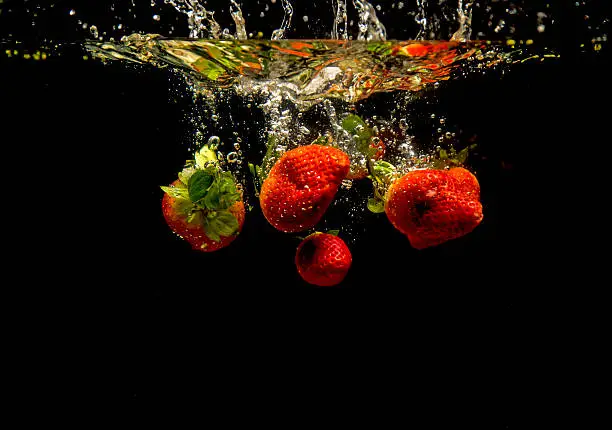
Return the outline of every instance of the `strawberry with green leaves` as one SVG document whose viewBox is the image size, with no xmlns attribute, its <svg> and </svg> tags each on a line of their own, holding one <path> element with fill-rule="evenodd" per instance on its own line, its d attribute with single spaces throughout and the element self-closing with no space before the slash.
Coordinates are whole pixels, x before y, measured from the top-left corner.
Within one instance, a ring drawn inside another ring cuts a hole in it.
<svg viewBox="0 0 612 430">
<path fill-rule="evenodd" d="M 260 205 L 265 218 L 277 229 L 284 232 L 297 232 L 309 229 L 316 225 L 322 217 L 335 196 L 339 186 L 348 173 L 350 166 L 349 158 L 345 152 L 333 147 L 314 144 L 299 147 L 286 152 L 278 159 L 263 182 L 260 193 Z"/>
<path fill-rule="evenodd" d="M 305 238 L 299 245 L 296 253 L 295 262 L 299 275 L 308 283 L 319 286 L 333 286 L 339 284 L 345 278 L 352 263 L 352 256 L 350 251 L 345 242 L 340 238 L 334 234 L 316 232 Z"/>
<path fill-rule="evenodd" d="M 391 163 L 380 161 L 371 163 L 370 167 L 375 197 L 368 199 L 368 209 L 375 213 L 385 212 L 393 226 L 407 236 L 412 246 L 419 249 L 435 246 L 470 233 L 481 221 L 483 217 L 480 199 L 480 186 L 475 176 L 462 166 L 468 155 L 468 151 L 476 146 L 472 145 L 457 153 L 452 147 L 449 152 L 442 150 L 428 168 L 415 169 L 402 176 Z"/>
<path fill-rule="evenodd" d="M 162 202 L 162 209 L 163 215 L 170 229 L 186 241 L 196 250 L 206 252 L 211 252 L 225 247 L 235 240 L 242 228 L 245 217 L 245 209 L 242 199 L 242 194 L 237 188 L 235 179 L 231 172 L 222 171 L 218 166 L 215 152 L 206 145 L 196 154 L 195 161 L 188 161 L 185 168 L 178 174 L 179 178 L 167 187 L 161 187 L 165 193 Z"/>
</svg>

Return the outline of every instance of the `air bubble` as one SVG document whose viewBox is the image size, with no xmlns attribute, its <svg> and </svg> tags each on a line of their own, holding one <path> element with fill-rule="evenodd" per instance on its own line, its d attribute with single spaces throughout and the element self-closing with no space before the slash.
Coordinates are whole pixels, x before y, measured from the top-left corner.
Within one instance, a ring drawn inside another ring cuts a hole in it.
<svg viewBox="0 0 612 430">
<path fill-rule="evenodd" d="M 445 124 L 445 119 L 443 118 L 440 119 L 440 124 Z"/>
<path fill-rule="evenodd" d="M 96 26 L 94 25 L 92 25 L 89 30 L 90 30 L 90 32 L 94 38 L 98 38 L 98 30 Z"/>
<path fill-rule="evenodd" d="M 153 20 L 158 21 L 160 21 L 160 15 L 156 14 L 152 16 Z"/>
<path fill-rule="evenodd" d="M 219 118 L 218 115 L 212 115 L 211 118 L 213 121 L 217 122 Z"/>
<path fill-rule="evenodd" d="M 231 152 L 227 154 L 227 161 L 230 163 L 236 163 L 238 160 L 238 154 L 235 152 Z"/>
<path fill-rule="evenodd" d="M 208 144 L 209 147 L 216 147 L 220 145 L 220 138 L 217 136 L 211 136 L 208 140 L 207 144 Z"/>
<path fill-rule="evenodd" d="M 69 12 L 70 17 L 71 16 L 74 16 L 76 13 L 77 12 L 73 9 L 72 8 Z"/>
<path fill-rule="evenodd" d="M 401 118 L 403 119 L 400 119 L 399 124 L 400 129 L 405 130 L 407 130 L 408 126 L 407 120 L 405 118 Z"/>
<path fill-rule="evenodd" d="M 431 116 L 432 119 L 435 119 L 436 117 L 436 115 L 432 113 Z"/>
<path fill-rule="evenodd" d="M 234 145 L 234 147 L 237 151 L 240 150 L 240 145 L 237 141 L 236 143 L 234 143 L 233 147 Z"/>
</svg>

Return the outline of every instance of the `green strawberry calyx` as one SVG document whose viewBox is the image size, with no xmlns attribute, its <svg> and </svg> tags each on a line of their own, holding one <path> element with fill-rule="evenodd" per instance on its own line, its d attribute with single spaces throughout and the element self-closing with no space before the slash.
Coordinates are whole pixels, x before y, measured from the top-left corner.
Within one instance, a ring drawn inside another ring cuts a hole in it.
<svg viewBox="0 0 612 430">
<path fill-rule="evenodd" d="M 397 177 L 399 173 L 395 166 L 388 162 L 380 160 L 374 161 L 368 161 L 368 169 L 369 173 L 368 177 L 372 182 L 373 186 L 374 196 L 368 199 L 367 206 L 368 210 L 374 213 L 380 213 L 384 212 L 385 198 L 386 193 L 390 185 Z"/>
<path fill-rule="evenodd" d="M 459 167 L 464 165 L 471 151 L 472 151 L 479 145 L 473 144 L 464 148 L 460 151 L 456 151 L 454 147 L 450 147 L 448 151 L 444 149 L 439 149 L 436 157 L 432 164 L 432 168 L 437 169 L 445 169 L 455 167 Z"/>
<path fill-rule="evenodd" d="M 368 160 L 374 157 L 378 150 L 372 144 L 372 139 L 374 136 L 374 132 L 360 116 L 354 114 L 350 114 L 342 120 L 341 126 L 345 130 L 352 136 L 356 144 L 356 149 L 368 159 Z"/>
<path fill-rule="evenodd" d="M 228 210 L 243 197 L 237 188 L 235 178 L 231 172 L 222 171 L 217 163 L 216 154 L 206 145 L 195 156 L 195 160 L 189 160 L 183 170 L 179 174 L 179 183 L 174 186 L 161 186 L 162 190 L 175 199 L 173 207 L 176 213 L 185 217 L 188 223 L 202 226 L 206 234 L 211 240 L 219 242 L 221 238 L 237 234 L 239 227 L 238 219 Z"/>
</svg>

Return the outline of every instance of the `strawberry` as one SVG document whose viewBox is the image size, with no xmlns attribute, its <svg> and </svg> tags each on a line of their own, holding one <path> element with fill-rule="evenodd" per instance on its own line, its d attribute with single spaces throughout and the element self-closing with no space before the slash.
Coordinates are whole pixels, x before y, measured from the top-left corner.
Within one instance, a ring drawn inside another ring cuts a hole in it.
<svg viewBox="0 0 612 430">
<path fill-rule="evenodd" d="M 260 204 L 264 215 L 271 225 L 284 232 L 296 232 L 306 230 L 313 227 L 322 217 L 335 195 L 341 182 L 346 176 L 349 170 L 350 162 L 348 156 L 342 151 L 332 147 L 313 144 L 296 148 L 286 152 L 274 165 L 262 185 L 260 196 Z"/>
<path fill-rule="evenodd" d="M 245 209 L 242 199 L 242 194 L 237 190 L 235 179 L 231 173 L 219 170 L 215 164 L 216 157 L 206 146 L 196 156 L 196 163 L 188 162 L 185 168 L 179 175 L 179 179 L 175 180 L 169 187 L 161 187 L 165 194 L 162 200 L 162 211 L 166 222 L 172 231 L 191 244 L 192 248 L 199 251 L 210 252 L 223 248 L 233 242 L 241 230 L 245 219 Z"/>
<path fill-rule="evenodd" d="M 305 238 L 298 247 L 295 260 L 298 272 L 305 281 L 311 284 L 319 286 L 333 286 L 339 284 L 345 277 L 352 263 L 352 258 L 350 250 L 342 239 L 332 234 L 322 233 L 317 232 Z"/>
<path fill-rule="evenodd" d="M 435 170 L 431 169 L 411 171 L 391 184 L 387 193 L 385 205 L 385 211 L 390 222 L 401 232 L 407 236 L 412 246 L 417 249 L 421 249 L 437 245 L 462 236 L 472 231 L 481 221 L 483 217 L 481 204 L 479 200 L 480 192 L 478 181 L 470 172 L 463 168 L 458 167 L 447 170 Z"/>
</svg>

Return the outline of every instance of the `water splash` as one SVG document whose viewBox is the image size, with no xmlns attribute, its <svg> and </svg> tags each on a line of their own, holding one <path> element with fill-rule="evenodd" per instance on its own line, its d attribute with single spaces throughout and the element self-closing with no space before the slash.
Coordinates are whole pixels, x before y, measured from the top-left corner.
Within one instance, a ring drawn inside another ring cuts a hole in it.
<svg viewBox="0 0 612 430">
<path fill-rule="evenodd" d="M 453 41 L 461 42 L 465 42 L 469 41 L 471 36 L 471 32 L 472 10 L 473 2 L 468 0 L 464 7 L 463 0 L 459 0 L 458 4 L 457 15 L 458 13 L 459 28 L 453 35 L 451 39 Z"/>
<path fill-rule="evenodd" d="M 165 3 L 171 5 L 179 12 L 186 15 L 188 20 L 189 37 L 194 38 L 204 38 L 219 39 L 221 32 L 221 28 L 214 18 L 214 12 L 207 11 L 204 7 L 198 0 L 164 0 Z"/>
<path fill-rule="evenodd" d="M 242 10 L 235 0 L 230 0 L 230 12 L 235 23 L 236 27 L 236 39 L 241 40 L 245 40 L 248 38 L 246 30 L 245 21 L 242 14 Z"/>
<path fill-rule="evenodd" d="M 428 38 L 428 30 L 427 7 L 428 7 L 427 0 L 417 0 L 417 5 L 418 9 L 415 17 L 415 21 L 420 25 L 419 31 L 416 37 L 416 40 L 424 40 Z"/>
<path fill-rule="evenodd" d="M 347 7 L 346 0 L 334 0 L 335 19 L 334 20 L 331 37 L 333 39 L 344 40 L 348 40 L 348 28 Z"/>
<path fill-rule="evenodd" d="M 359 31 L 358 40 L 375 41 L 386 41 L 386 30 L 384 26 L 377 17 L 374 7 L 368 2 L 364 0 L 353 0 L 353 4 L 357 8 L 359 16 Z"/>
<path fill-rule="evenodd" d="M 281 24 L 281 28 L 274 30 L 271 39 L 274 40 L 279 40 L 285 38 L 287 30 L 290 27 L 293 13 L 293 8 L 289 0 L 282 0 L 283 7 L 284 11 L 284 15 L 283 20 Z"/>
</svg>

